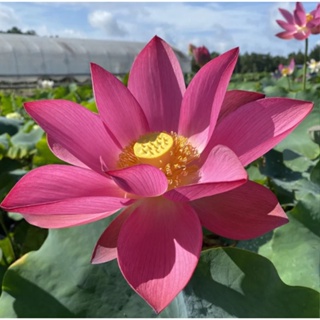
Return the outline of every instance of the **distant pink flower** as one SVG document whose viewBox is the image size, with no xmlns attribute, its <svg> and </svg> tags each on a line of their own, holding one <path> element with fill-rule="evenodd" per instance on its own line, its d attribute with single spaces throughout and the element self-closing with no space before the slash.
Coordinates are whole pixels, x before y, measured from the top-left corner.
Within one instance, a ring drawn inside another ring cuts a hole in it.
<svg viewBox="0 0 320 320">
<path fill-rule="evenodd" d="M 280 64 L 278 67 L 279 70 L 282 75 L 282 76 L 286 76 L 290 75 L 294 72 L 295 66 L 295 62 L 293 58 L 290 60 L 290 64 L 287 66 L 282 65 L 284 64 Z"/>
<path fill-rule="evenodd" d="M 286 216 L 273 193 L 259 184 L 248 180 L 244 166 L 257 159 L 292 132 L 312 109 L 312 103 L 284 98 L 266 98 L 260 93 L 235 90 L 226 92 L 228 84 L 238 57 L 238 48 L 228 51 L 205 65 L 195 76 L 186 90 L 183 76 L 178 60 L 169 45 L 158 37 L 154 37 L 139 54 L 133 64 L 127 88 L 114 76 L 95 64 L 91 65 L 94 92 L 99 114 L 95 114 L 74 102 L 62 100 L 45 100 L 25 103 L 25 109 L 47 133 L 50 147 L 54 154 L 72 165 L 47 165 L 30 171 L 15 186 L 1 204 L 2 209 L 21 213 L 30 224 L 46 228 L 60 228 L 84 224 L 105 218 L 123 209 L 103 233 L 97 243 L 92 258 L 92 263 L 103 263 L 116 258 L 122 273 L 132 288 L 158 312 L 162 311 L 187 284 L 197 265 L 202 245 L 202 226 L 223 237 L 242 240 L 257 237 L 287 222 Z"/>
<path fill-rule="evenodd" d="M 198 47 L 193 46 L 195 45 L 190 44 L 189 47 L 189 51 L 193 56 L 195 60 L 195 62 L 199 67 L 203 67 L 205 64 L 211 60 L 211 58 L 209 50 L 204 46 Z"/>
<path fill-rule="evenodd" d="M 276 20 L 280 27 L 286 30 L 275 35 L 285 40 L 294 38 L 298 40 L 303 40 L 309 37 L 311 33 L 311 27 L 309 23 L 311 18 L 310 19 L 310 14 L 307 15 L 302 4 L 300 2 L 296 2 L 296 7 L 293 14 L 286 10 L 280 8 L 279 10 L 283 16 L 287 21 L 280 20 Z"/>
</svg>

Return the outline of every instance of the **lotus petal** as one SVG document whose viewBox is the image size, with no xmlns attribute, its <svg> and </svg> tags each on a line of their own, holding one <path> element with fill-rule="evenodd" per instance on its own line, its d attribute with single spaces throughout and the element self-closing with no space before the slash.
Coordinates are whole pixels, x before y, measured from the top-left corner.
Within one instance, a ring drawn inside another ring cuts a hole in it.
<svg viewBox="0 0 320 320">
<path fill-rule="evenodd" d="M 274 194 L 268 189 L 254 182 L 249 181 L 240 187 L 227 192 L 194 201 L 192 205 L 198 214 L 201 222 L 204 227 L 221 236 L 232 239 L 239 240 L 244 240 L 258 237 L 288 222 L 288 219 Z"/>
<path fill-rule="evenodd" d="M 255 160 L 267 152 L 296 128 L 312 109 L 313 104 L 310 102 L 295 100 L 287 98 L 268 98 L 254 101 L 247 104 L 231 113 L 219 123 L 207 148 L 201 156 L 205 157 L 215 145 L 220 144 L 225 145 L 235 152 L 244 166 Z"/>
<path fill-rule="evenodd" d="M 197 148 L 200 154 L 205 147 L 212 133 L 216 123 L 226 92 L 233 70 L 237 61 L 239 49 L 235 48 L 223 54 L 207 63 L 194 77 L 190 83 L 183 98 L 181 109 L 179 124 L 179 129 L 178 133 L 189 138 L 190 142 Z"/>
<path fill-rule="evenodd" d="M 55 215 L 68 214 L 72 215 L 83 214 L 98 214 L 108 212 L 115 212 L 133 201 L 125 198 L 125 194 L 112 180 L 102 176 L 90 170 L 64 165 L 47 165 L 35 169 L 29 172 L 19 180 L 3 201 L 1 205 L 4 210 L 29 214 L 46 215 L 57 214 Z"/>
<path fill-rule="evenodd" d="M 148 165 L 141 164 L 134 166 L 112 171 L 108 171 L 107 174 L 112 177 L 116 184 L 125 191 L 132 194 L 143 197 L 149 197 L 158 196 L 164 193 L 167 189 L 168 185 L 168 181 L 166 177 L 158 168 Z"/>
<path fill-rule="evenodd" d="M 151 131 L 172 131 L 177 132 L 181 103 L 185 88 L 184 78 L 181 70 L 179 62 L 176 57 L 174 52 L 168 44 L 158 37 L 154 37 L 139 54 L 132 65 L 128 82 L 128 87 L 143 109 L 148 121 Z"/>
<path fill-rule="evenodd" d="M 118 261 L 121 271 L 128 282 L 135 291 L 152 306 L 157 313 L 161 312 L 187 284 L 197 264 L 199 258 L 202 242 L 202 229 L 198 218 L 195 212 L 188 204 L 176 203 L 160 198 L 144 200 L 129 217 L 122 226 L 118 240 Z"/>
<path fill-rule="evenodd" d="M 225 146 L 217 145 L 219 146 L 214 147 L 200 169 L 200 179 L 194 184 L 178 187 L 169 191 L 164 195 L 165 197 L 175 201 L 190 201 L 219 193 L 225 192 L 234 188 L 238 187 L 247 181 L 247 173 L 235 153 Z"/>
<path fill-rule="evenodd" d="M 92 169 L 102 174 L 101 170 L 100 157 L 102 157 L 109 168 L 114 168 L 120 151 L 116 144 L 107 132 L 99 116 L 95 114 L 83 107 L 73 102 L 64 100 L 40 100 L 38 101 L 25 103 L 25 109 L 30 115 L 43 129 L 52 138 L 76 158 Z"/>
<path fill-rule="evenodd" d="M 91 66 L 91 70 L 94 94 L 100 117 L 115 137 L 122 147 L 126 147 L 130 143 L 138 138 L 149 130 L 147 120 L 141 108 L 136 100 L 128 89 L 113 75 L 99 66 L 92 63 Z"/>
</svg>

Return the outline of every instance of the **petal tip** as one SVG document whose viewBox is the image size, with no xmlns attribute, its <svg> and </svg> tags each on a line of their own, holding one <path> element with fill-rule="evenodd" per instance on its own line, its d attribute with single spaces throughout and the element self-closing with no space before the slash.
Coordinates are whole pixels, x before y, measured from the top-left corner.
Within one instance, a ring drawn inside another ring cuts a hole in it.
<svg viewBox="0 0 320 320">
<path fill-rule="evenodd" d="M 230 52 L 228 53 L 236 55 L 238 56 L 240 51 L 240 47 L 237 47 L 233 48 L 226 52 Z"/>
<path fill-rule="evenodd" d="M 92 62 L 90 62 L 90 69 L 92 74 L 92 70 L 93 71 L 101 69 L 100 70 L 102 69 L 105 70 L 105 69 L 96 63 Z"/>
<path fill-rule="evenodd" d="M 26 111 L 30 110 L 30 108 L 31 108 L 37 104 L 39 102 L 37 101 L 27 101 L 29 102 L 24 102 L 23 105 Z"/>
<path fill-rule="evenodd" d="M 165 41 L 160 37 L 157 35 L 156 35 L 149 41 L 152 42 L 160 42 L 161 43 Z"/>
</svg>

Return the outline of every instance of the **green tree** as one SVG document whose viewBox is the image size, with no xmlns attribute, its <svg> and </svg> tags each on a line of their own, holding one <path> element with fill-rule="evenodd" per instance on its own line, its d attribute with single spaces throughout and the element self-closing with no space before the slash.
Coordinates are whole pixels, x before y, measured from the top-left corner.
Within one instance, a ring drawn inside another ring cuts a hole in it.
<svg viewBox="0 0 320 320">
<path fill-rule="evenodd" d="M 0 31 L 0 33 L 18 34 L 31 35 L 37 35 L 35 31 L 33 30 L 28 30 L 25 32 L 24 32 L 20 29 L 17 27 L 15 26 L 11 28 L 6 31 Z"/>
<path fill-rule="evenodd" d="M 320 45 L 317 45 L 310 51 L 309 56 L 309 60 L 311 59 L 315 59 L 316 61 L 320 61 Z"/>
</svg>

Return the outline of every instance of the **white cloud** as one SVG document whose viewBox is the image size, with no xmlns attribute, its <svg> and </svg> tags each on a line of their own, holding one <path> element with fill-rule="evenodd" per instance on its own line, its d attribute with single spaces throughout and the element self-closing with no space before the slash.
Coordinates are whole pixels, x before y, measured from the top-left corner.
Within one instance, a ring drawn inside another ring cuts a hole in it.
<svg viewBox="0 0 320 320">
<path fill-rule="evenodd" d="M 87 38 L 87 37 L 84 33 L 77 31 L 73 29 L 67 29 L 69 28 L 65 29 L 64 29 L 59 33 L 61 37 L 74 38 Z"/>
<path fill-rule="evenodd" d="M 47 26 L 45 25 L 40 25 L 39 27 L 38 25 L 36 31 L 37 35 L 42 36 L 46 36 L 51 35 L 51 32 L 49 31 Z"/>
<path fill-rule="evenodd" d="M 105 35 L 114 36 L 122 36 L 126 34 L 127 32 L 121 27 L 119 25 L 117 21 L 110 12 L 101 10 L 97 10 L 92 12 L 88 15 L 88 20 L 91 26 L 95 28 L 97 28 L 105 32 L 107 34 Z"/>
<path fill-rule="evenodd" d="M 18 17 L 13 9 L 9 7 L 4 5 L 0 5 L 0 30 L 5 31 L 12 28 L 14 26 L 18 27 L 18 25 L 20 21 Z"/>
<path fill-rule="evenodd" d="M 289 11 L 289 12 L 293 12 L 293 11 L 295 7 L 295 3 L 285 2 L 278 2 L 280 3 L 275 3 L 270 7 L 269 12 L 269 22 L 273 32 L 280 32 L 284 30 L 280 28 L 276 21 L 277 20 L 285 20 L 281 13 L 280 14 L 279 8 L 285 9 Z"/>
<path fill-rule="evenodd" d="M 265 13 L 261 10 L 253 14 L 249 4 L 234 8 L 232 7 L 225 7 L 221 4 L 215 3 L 198 4 L 182 3 L 144 3 L 134 7 L 140 15 L 138 19 L 135 15 L 130 15 L 131 7 L 126 8 L 118 6 L 117 17 L 123 20 L 123 23 L 130 32 L 126 37 L 127 39 L 134 40 L 146 41 L 156 34 L 162 37 L 171 44 L 175 46 L 184 52 L 187 52 L 189 43 L 193 43 L 198 46 L 203 45 L 207 46 L 210 51 L 214 51 L 223 52 L 227 50 L 240 45 L 243 51 L 253 51 L 252 44 L 255 39 L 260 43 L 262 34 L 257 31 L 262 24 L 268 24 L 262 20 Z M 243 41 L 239 42 L 240 37 Z"/>
<path fill-rule="evenodd" d="M 278 8 L 285 8 L 292 12 L 296 3 L 286 2 L 271 3 L 265 2 L 243 2 L 239 3 L 217 2 L 196 3 L 186 2 L 89 2 L 66 3 L 62 2 L 54 3 L 36 3 L 12 2 L 5 5 L 0 4 L 0 30 L 7 29 L 15 25 L 23 31 L 34 29 L 39 35 L 100 39 L 117 39 L 133 41 L 147 42 L 156 34 L 183 52 L 187 53 L 189 43 L 199 46 L 204 45 L 211 51 L 217 51 L 221 53 L 229 49 L 239 46 L 242 53 L 247 52 L 268 53 L 286 55 L 293 51 L 303 50 L 304 41 L 291 40 L 287 41 L 278 38 L 274 35 L 282 30 L 274 20 L 282 18 Z M 310 36 L 309 41 L 309 49 L 313 48 L 318 40 L 317 36 Z M 315 3 L 304 3 L 307 13 L 315 7 Z"/>
</svg>

